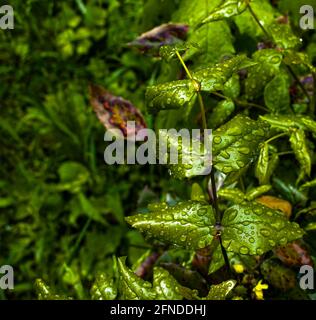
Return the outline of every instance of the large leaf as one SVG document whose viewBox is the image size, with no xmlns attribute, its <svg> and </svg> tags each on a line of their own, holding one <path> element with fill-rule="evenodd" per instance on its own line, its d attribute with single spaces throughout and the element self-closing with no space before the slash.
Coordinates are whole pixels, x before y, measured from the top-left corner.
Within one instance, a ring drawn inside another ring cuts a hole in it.
<svg viewBox="0 0 316 320">
<path fill-rule="evenodd" d="M 224 248 L 229 252 L 235 252 L 244 255 L 260 255 L 280 245 L 284 245 L 287 243 L 302 237 L 304 232 L 297 223 L 290 222 L 285 218 L 283 213 L 271 209 L 256 202 L 245 202 L 234 205 L 225 211 L 222 222 L 224 230 L 222 233 L 222 239 Z"/>
<path fill-rule="evenodd" d="M 210 128 L 216 128 L 224 123 L 231 114 L 233 113 L 235 109 L 235 105 L 233 101 L 229 99 L 230 100 L 224 100 L 218 103 L 216 107 L 212 110 L 212 112 L 209 118 L 208 125 L 209 123 Z"/>
<path fill-rule="evenodd" d="M 208 15 L 208 16 L 201 21 L 201 25 L 211 22 L 220 20 L 238 15 L 244 12 L 247 8 L 248 4 L 246 0 L 228 0 L 226 1 L 225 1 Z"/>
<path fill-rule="evenodd" d="M 155 299 L 156 295 L 152 289 L 152 284 L 140 278 L 135 274 L 128 268 L 126 267 L 125 263 L 126 257 L 118 258 L 119 283 L 118 287 L 121 299 L 126 300 L 151 300 Z"/>
<path fill-rule="evenodd" d="M 180 132 L 174 131 L 160 130 L 159 135 L 159 144 L 160 146 L 159 150 L 161 153 L 159 157 L 160 159 L 164 156 L 164 163 L 168 164 L 169 169 L 172 176 L 178 179 L 190 178 L 195 176 L 206 175 L 210 173 L 212 168 L 212 154 L 211 145 L 207 139 L 205 144 L 201 142 L 201 137 L 192 137 L 188 130 L 186 135 L 179 136 Z M 164 151 L 165 148 L 161 147 L 163 141 L 168 150 Z"/>
<path fill-rule="evenodd" d="M 255 121 L 243 115 L 239 114 L 231 120 L 213 132 L 213 161 L 216 168 L 226 174 L 237 172 L 245 167 L 257 158 L 259 150 L 259 144 L 265 140 L 269 133 L 269 126 L 265 123 L 261 121 Z"/>
<path fill-rule="evenodd" d="M 173 81 L 171 82 L 148 87 L 146 93 L 146 97 L 148 109 L 151 112 L 160 110 L 173 109 L 177 109 L 187 104 L 194 97 L 199 88 L 198 82 L 191 80 L 180 80 L 178 81 Z"/>
<path fill-rule="evenodd" d="M 127 217 L 126 221 L 140 231 L 146 234 L 146 236 L 155 238 L 167 243 L 176 245 L 190 249 L 198 249 L 203 248 L 212 243 L 215 230 L 214 223 L 215 222 L 214 213 L 212 207 L 206 203 L 194 201 L 188 201 L 179 203 L 174 206 L 169 206 L 163 203 L 151 207 L 151 212 L 147 214 L 139 214 Z"/>
<path fill-rule="evenodd" d="M 262 49 L 264 50 L 256 51 L 253 55 L 253 60 L 259 63 L 249 69 L 248 77 L 245 81 L 245 88 L 247 100 L 248 99 L 252 100 L 261 96 L 265 87 L 273 78 L 279 71 L 279 67 L 282 61 L 283 57 L 281 53 L 273 49 Z"/>
</svg>

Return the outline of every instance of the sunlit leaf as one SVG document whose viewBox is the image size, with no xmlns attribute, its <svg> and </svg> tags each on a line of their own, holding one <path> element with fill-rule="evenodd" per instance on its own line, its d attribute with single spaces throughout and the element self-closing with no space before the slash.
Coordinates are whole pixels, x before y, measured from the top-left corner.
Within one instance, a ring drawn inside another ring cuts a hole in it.
<svg viewBox="0 0 316 320">
<path fill-rule="evenodd" d="M 204 203 L 200 203 L 195 201 L 188 201 L 179 203 L 174 206 L 168 206 L 166 203 L 158 204 L 151 208 L 151 212 L 147 214 L 139 214 L 127 217 L 126 221 L 134 227 L 143 233 L 148 237 L 152 237 L 167 243 L 176 245 L 190 249 L 195 249 L 204 248 L 212 242 L 214 231 L 214 215 L 212 207 Z"/>
<path fill-rule="evenodd" d="M 98 274 L 93 285 L 91 289 L 91 298 L 94 300 L 113 300 L 116 298 L 117 294 L 117 288 L 115 284 L 114 285 L 114 280 L 106 274 L 105 273 L 101 273 L 99 274 Z"/>
<path fill-rule="evenodd" d="M 297 49 L 301 44 L 300 38 L 295 35 L 292 30 L 290 25 L 282 23 L 275 22 L 268 27 L 268 31 L 271 35 L 275 44 L 279 47 L 285 49 Z"/>
<path fill-rule="evenodd" d="M 228 295 L 235 286 L 237 282 L 236 280 L 229 280 L 216 285 L 212 285 L 208 294 L 205 299 L 206 300 L 225 300 L 227 295 Z"/>
<path fill-rule="evenodd" d="M 226 210 L 222 222 L 225 231 L 222 233 L 223 245 L 228 252 L 235 252 L 244 255 L 260 255 L 280 245 L 284 245 L 289 242 L 302 237 L 304 233 L 297 223 L 290 222 L 284 217 L 283 213 L 270 209 L 256 202 L 244 202 L 233 206 Z"/>
</svg>

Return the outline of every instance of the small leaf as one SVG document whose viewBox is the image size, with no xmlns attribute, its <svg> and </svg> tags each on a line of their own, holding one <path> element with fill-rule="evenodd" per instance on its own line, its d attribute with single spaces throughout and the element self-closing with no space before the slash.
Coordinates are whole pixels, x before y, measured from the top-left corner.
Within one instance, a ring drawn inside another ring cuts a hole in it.
<svg viewBox="0 0 316 320">
<path fill-rule="evenodd" d="M 298 181 L 302 180 L 305 176 L 309 177 L 311 173 L 311 159 L 309 151 L 307 147 L 307 143 L 304 131 L 302 130 L 297 129 L 293 130 L 290 136 L 290 140 L 291 146 L 294 152 L 295 156 L 298 161 L 300 165 L 300 172 L 299 176 Z"/>
<path fill-rule="evenodd" d="M 285 267 L 276 261 L 272 259 L 263 262 L 260 267 L 262 275 L 263 275 L 265 280 L 267 281 L 273 286 L 278 289 L 285 291 L 295 287 L 296 283 L 296 273 L 292 270 L 288 268 Z"/>
<path fill-rule="evenodd" d="M 282 23 L 274 22 L 268 27 L 268 31 L 271 35 L 275 44 L 280 48 L 285 49 L 294 49 L 298 48 L 301 44 L 300 38 L 295 35 L 292 30 L 290 25 Z"/>
<path fill-rule="evenodd" d="M 143 53 L 149 53 L 156 54 L 161 46 L 166 45 L 170 45 L 175 43 L 186 38 L 189 27 L 185 24 L 167 23 L 159 26 L 141 35 L 137 39 L 127 44 L 130 46 L 135 47 Z"/>
<path fill-rule="evenodd" d="M 206 204 L 195 201 L 188 201 L 179 203 L 174 206 L 169 206 L 165 204 L 162 204 L 151 206 L 151 212 L 147 214 L 139 214 L 127 217 L 126 221 L 134 227 L 145 234 L 149 237 L 153 237 L 162 241 L 168 243 L 191 249 L 197 249 L 204 248 L 212 242 L 214 231 L 214 213 L 212 207 Z"/>
<path fill-rule="evenodd" d="M 309 188 L 313 188 L 316 187 L 316 179 L 313 180 L 305 183 L 301 186 L 301 189 Z"/>
<path fill-rule="evenodd" d="M 206 18 L 202 20 L 201 25 L 211 22 L 220 20 L 238 15 L 242 13 L 247 9 L 249 1 L 243 0 L 227 0 L 222 3 L 222 4 L 209 14 Z"/>
<path fill-rule="evenodd" d="M 154 273 L 153 288 L 156 293 L 156 300 L 182 300 L 183 298 L 182 294 L 180 292 L 180 287 L 181 287 L 174 277 L 166 270 L 160 267 L 155 267 L 154 269 Z"/>
<path fill-rule="evenodd" d="M 208 121 L 210 128 L 216 128 L 223 124 L 234 111 L 235 109 L 235 105 L 233 101 L 231 100 L 224 100 L 220 102 L 219 102 L 215 108 L 213 109 Z"/>
<path fill-rule="evenodd" d="M 119 282 L 118 288 L 120 293 L 120 298 L 124 300 L 152 300 L 156 298 L 156 295 L 153 290 L 151 283 L 147 282 L 140 278 L 135 274 L 128 268 L 126 267 L 125 263 L 126 257 L 121 257 L 123 258 L 118 258 L 118 262 Z"/>
<path fill-rule="evenodd" d="M 90 293 L 91 291 L 91 299 L 96 300 L 113 300 L 116 298 L 117 294 L 117 289 L 114 283 L 114 280 L 104 273 L 99 273 L 101 274 L 98 274 L 92 287 Z"/>
<path fill-rule="evenodd" d="M 312 258 L 309 253 L 307 248 L 302 241 L 294 241 L 290 243 L 289 243 L 285 246 L 277 247 L 274 251 L 275 255 L 287 266 L 291 267 L 295 266 L 296 267 L 300 267 L 303 265 L 308 265 L 313 266 L 313 262 Z"/>
<path fill-rule="evenodd" d="M 91 85 L 89 89 L 90 89 L 90 101 L 93 108 L 97 116 L 100 121 L 105 127 L 108 130 L 116 129 L 120 131 L 125 138 L 129 138 L 130 135 L 136 135 L 139 130 L 146 128 L 146 124 L 142 115 L 138 109 L 132 105 L 132 103 L 120 97 L 115 96 L 106 91 L 103 87 Z M 126 125 L 128 121 L 135 121 L 135 128 L 130 128 Z"/>
<path fill-rule="evenodd" d="M 206 201 L 206 198 L 204 194 L 203 190 L 198 183 L 193 183 L 191 193 L 191 200 L 195 201 L 199 201 L 201 202 Z"/>
<path fill-rule="evenodd" d="M 251 201 L 263 194 L 264 194 L 271 190 L 271 185 L 261 185 L 261 186 L 254 188 L 250 189 L 246 194 L 245 197 L 248 201 Z"/>
<path fill-rule="evenodd" d="M 245 195 L 240 189 L 234 188 L 221 188 L 218 192 L 218 196 L 221 198 L 225 199 L 234 203 L 239 203 L 245 200 Z"/>
<path fill-rule="evenodd" d="M 269 164 L 269 147 L 267 143 L 263 143 L 262 145 L 261 143 L 260 151 L 257 163 L 255 169 L 255 175 L 258 180 L 260 185 L 268 183 L 267 182 L 267 176 Z"/>
<path fill-rule="evenodd" d="M 304 65 L 308 68 L 310 72 L 316 72 L 316 68 L 312 65 L 309 58 L 307 54 L 303 52 L 299 52 L 292 50 L 285 50 L 283 54 L 284 56 L 283 62 L 287 65 L 294 66 L 300 65 Z"/>
<path fill-rule="evenodd" d="M 196 81 L 192 80 L 179 80 L 177 81 L 160 84 L 153 86 L 148 87 L 146 91 L 146 97 L 148 109 L 151 112 L 162 110 L 173 109 L 177 109 L 184 106 L 189 103 L 199 90 L 199 85 Z"/>
<path fill-rule="evenodd" d="M 205 300 L 225 300 L 227 295 L 228 295 L 235 286 L 237 282 L 236 280 L 229 280 L 216 285 L 212 285 L 208 294 L 206 298 L 202 299 Z"/>
<path fill-rule="evenodd" d="M 177 58 L 177 52 L 182 53 L 187 51 L 188 49 L 193 48 L 199 48 L 199 46 L 197 44 L 193 43 L 184 42 L 182 43 L 177 43 L 173 45 L 170 45 L 162 46 L 159 51 L 159 55 L 168 62 L 174 58 Z"/>
<path fill-rule="evenodd" d="M 283 212 L 288 219 L 289 219 L 292 213 L 292 207 L 291 203 L 285 200 L 272 196 L 264 195 L 266 196 L 260 196 L 262 197 L 256 199 L 256 201 L 270 208 L 275 210 L 279 210 Z"/>
<path fill-rule="evenodd" d="M 40 300 L 64 300 L 69 299 L 71 298 L 66 298 L 58 295 L 52 292 L 49 286 L 45 284 L 45 282 L 41 279 L 36 279 L 35 284 L 35 289 L 37 293 L 39 301 Z"/>
<path fill-rule="evenodd" d="M 273 78 L 267 85 L 264 90 L 264 97 L 266 105 L 272 113 L 286 113 L 289 109 L 290 103 L 290 99 L 289 86 L 290 88 L 289 80 L 286 74 L 280 73 Z"/>
<path fill-rule="evenodd" d="M 240 94 L 241 88 L 239 75 L 237 74 L 235 74 L 224 84 L 223 93 L 226 97 L 228 97 L 232 99 L 236 99 Z"/>
<path fill-rule="evenodd" d="M 223 247 L 229 252 L 234 252 L 243 255 L 261 255 L 279 245 L 284 245 L 289 242 L 297 239 L 303 236 L 303 232 L 297 223 L 287 221 L 283 214 L 277 211 L 268 208 L 256 202 L 242 202 L 244 203 L 234 205 L 225 211 L 222 223 L 224 230 L 222 233 Z"/>
</svg>

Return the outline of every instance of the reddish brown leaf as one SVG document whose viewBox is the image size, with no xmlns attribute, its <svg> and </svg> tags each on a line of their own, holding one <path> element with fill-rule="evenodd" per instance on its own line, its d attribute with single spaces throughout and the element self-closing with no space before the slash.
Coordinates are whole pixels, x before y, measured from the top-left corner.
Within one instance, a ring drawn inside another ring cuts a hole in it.
<svg viewBox="0 0 316 320">
<path fill-rule="evenodd" d="M 146 128 L 146 124 L 144 119 L 140 111 L 127 100 L 113 95 L 108 92 L 103 88 L 99 86 L 92 85 L 89 87 L 90 93 L 90 101 L 95 112 L 100 122 L 104 125 L 107 130 L 118 129 L 122 132 L 123 136 L 127 139 L 135 134 L 135 135 L 142 129 Z M 132 126 L 128 127 L 127 124 L 128 121 L 135 121 L 135 127 Z"/>
<path fill-rule="evenodd" d="M 292 267 L 290 266 L 295 266 L 299 267 L 303 265 L 308 265 L 313 266 L 313 262 L 311 256 L 310 256 L 307 248 L 304 244 L 303 242 L 298 240 L 287 244 L 287 245 L 279 247 L 274 250 L 275 255 L 286 265 Z"/>
<path fill-rule="evenodd" d="M 158 50 L 161 46 L 173 44 L 180 40 L 185 40 L 188 30 L 188 25 L 182 24 L 170 23 L 166 23 L 168 24 L 163 24 L 147 32 L 142 34 L 136 39 L 127 45 L 132 46 L 138 48 L 142 53 L 146 53 L 150 52 L 158 55 Z"/>
</svg>

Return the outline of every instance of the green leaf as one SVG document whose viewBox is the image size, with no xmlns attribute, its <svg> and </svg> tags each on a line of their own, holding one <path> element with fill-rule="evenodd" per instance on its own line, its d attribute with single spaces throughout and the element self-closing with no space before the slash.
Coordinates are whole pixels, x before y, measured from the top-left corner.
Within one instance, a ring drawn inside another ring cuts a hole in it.
<svg viewBox="0 0 316 320">
<path fill-rule="evenodd" d="M 236 99 L 240 94 L 241 89 L 239 75 L 237 74 L 235 74 L 224 84 L 223 93 L 226 97 L 233 99 Z"/>
<path fill-rule="evenodd" d="M 215 65 L 216 66 L 201 69 L 193 74 L 193 78 L 197 80 L 200 84 L 200 90 L 209 92 L 216 91 L 224 89 L 225 83 L 231 78 L 233 74 L 240 70 L 245 68 L 249 68 L 257 64 L 249 59 L 244 55 L 239 55 L 231 58 Z"/>
<path fill-rule="evenodd" d="M 266 86 L 264 92 L 264 97 L 266 106 L 274 113 L 284 113 L 288 111 L 290 106 L 290 96 L 289 89 L 290 85 L 288 77 L 285 73 L 280 73 L 273 78 Z"/>
<path fill-rule="evenodd" d="M 300 174 L 298 180 L 298 181 L 302 180 L 305 176 L 309 177 L 311 173 L 311 159 L 309 151 L 307 145 L 307 143 L 304 131 L 302 130 L 297 129 L 293 129 L 290 136 L 290 140 L 291 146 L 294 152 L 295 156 L 298 161 L 300 165 Z"/>
<path fill-rule="evenodd" d="M 283 57 L 281 53 L 273 49 L 262 49 L 264 50 L 256 51 L 253 55 L 253 60 L 259 63 L 249 69 L 248 76 L 245 82 L 245 86 L 246 96 L 248 100 L 253 100 L 261 96 L 263 92 L 265 87 L 273 78 L 273 77 L 279 73 L 279 68 Z"/>
<path fill-rule="evenodd" d="M 225 1 L 218 7 L 210 13 L 207 17 L 202 20 L 201 25 L 211 22 L 220 20 L 232 17 L 238 15 L 242 13 L 247 9 L 248 5 L 247 1 L 243 0 L 229 0 Z"/>
<path fill-rule="evenodd" d="M 126 257 L 122 257 L 117 259 L 118 263 L 119 281 L 118 289 L 120 294 L 120 299 L 125 300 L 152 300 L 156 298 L 156 295 L 152 289 L 152 284 L 140 278 L 129 269 L 125 266 Z"/>
<path fill-rule="evenodd" d="M 146 97 L 148 109 L 151 112 L 162 110 L 173 109 L 177 109 L 186 105 L 194 97 L 196 93 L 199 89 L 199 86 L 196 81 L 190 80 L 178 80 L 180 81 L 175 81 L 148 87 L 146 91 Z"/>
<path fill-rule="evenodd" d="M 206 201 L 206 198 L 204 194 L 203 190 L 198 183 L 193 183 L 191 191 L 191 200 L 195 201 L 199 201 L 201 202 Z"/>
<path fill-rule="evenodd" d="M 316 187 L 316 179 L 313 180 L 305 183 L 301 186 L 302 189 L 307 188 L 312 188 Z"/>
<path fill-rule="evenodd" d="M 300 38 L 295 35 L 292 30 L 289 24 L 286 24 L 275 22 L 268 27 L 268 31 L 271 35 L 274 42 L 278 47 L 285 49 L 294 49 L 298 48 L 301 44 L 301 42 Z"/>
<path fill-rule="evenodd" d="M 239 114 L 231 120 L 213 132 L 213 161 L 216 168 L 225 174 L 229 174 L 238 172 L 256 159 L 259 152 L 259 146 L 267 137 L 269 133 L 269 126 L 265 123 L 261 121 L 255 121 L 243 115 Z"/>
<path fill-rule="evenodd" d="M 237 282 L 236 280 L 229 280 L 216 285 L 212 285 L 208 294 L 203 300 L 225 300 L 227 295 L 228 295 L 235 286 Z"/>
<path fill-rule="evenodd" d="M 159 51 L 159 53 L 160 57 L 164 59 L 168 62 L 172 60 L 174 58 L 178 59 L 177 56 L 177 52 L 182 53 L 193 47 L 197 49 L 199 48 L 199 45 L 195 43 L 183 42 L 181 43 L 177 43 L 173 45 L 166 45 L 161 47 Z"/>
<path fill-rule="evenodd" d="M 94 300 L 113 300 L 116 298 L 117 294 L 117 289 L 113 279 L 106 274 L 105 273 L 101 273 L 97 275 L 97 276 L 94 283 L 93 284 L 90 293 L 91 291 L 91 299 Z"/>
<path fill-rule="evenodd" d="M 159 158 L 164 158 L 166 164 L 168 165 L 171 175 L 177 179 L 191 178 L 191 177 L 209 174 L 212 168 L 211 145 L 207 139 L 205 144 L 201 142 L 199 137 L 194 137 L 190 135 L 189 131 L 186 131 L 187 135 L 184 134 L 180 137 L 180 132 L 168 130 L 160 130 L 159 135 L 159 145 L 164 141 L 165 146 L 168 146 L 168 150 L 164 151 L 163 148 L 158 149 L 163 152 Z"/>
<path fill-rule="evenodd" d="M 156 300 L 181 300 L 184 298 L 183 297 L 179 290 L 181 286 L 179 284 L 174 277 L 170 275 L 168 271 L 160 267 L 155 267 L 154 269 L 154 273 L 153 288 L 156 293 Z"/>
<path fill-rule="evenodd" d="M 287 50 L 283 52 L 284 57 L 283 62 L 286 64 L 291 66 L 304 65 L 308 68 L 310 72 L 316 72 L 316 68 L 312 65 L 309 58 L 307 54 L 303 52 L 299 52 L 292 50 Z"/>
<path fill-rule="evenodd" d="M 225 249 L 229 252 L 234 252 L 243 255 L 260 255 L 280 245 L 284 245 L 289 242 L 302 237 L 304 232 L 297 223 L 290 222 L 285 218 L 283 213 L 271 209 L 256 202 L 245 202 L 234 205 L 225 211 L 222 223 L 224 231 L 222 233 L 222 242 Z"/>
<path fill-rule="evenodd" d="M 187 201 L 179 203 L 174 206 L 169 206 L 163 203 L 155 205 L 150 207 L 151 212 L 147 214 L 139 214 L 127 217 L 126 221 L 134 227 L 149 237 L 155 238 L 167 243 L 190 249 L 197 249 L 204 248 L 212 242 L 214 231 L 214 221 L 215 223 L 213 208 L 207 204 L 194 201 Z"/>
<path fill-rule="evenodd" d="M 227 119 L 234 111 L 235 109 L 235 105 L 233 101 L 231 100 L 224 100 L 220 102 L 219 102 L 215 108 L 213 109 L 211 114 L 209 118 L 208 125 L 209 123 L 210 128 L 216 128 L 223 124 Z"/>
<path fill-rule="evenodd" d="M 246 192 L 245 198 L 249 201 L 253 200 L 262 195 L 266 193 L 271 190 L 272 186 L 270 185 L 261 185 L 261 186 L 254 188 L 253 188 Z"/>
<path fill-rule="evenodd" d="M 69 299 L 71 298 L 66 298 L 56 294 L 52 292 L 49 286 L 45 284 L 45 282 L 41 279 L 36 279 L 35 284 L 35 289 L 37 293 L 39 301 L 40 300 L 64 300 Z"/>
<path fill-rule="evenodd" d="M 260 185 L 265 184 L 267 181 L 267 176 L 269 164 L 269 146 L 267 143 L 263 143 L 260 148 L 260 151 L 257 163 L 255 169 L 255 175 L 258 180 Z"/>
<path fill-rule="evenodd" d="M 245 195 L 240 189 L 236 188 L 222 188 L 218 191 L 218 195 L 219 197 L 232 202 L 234 203 L 238 203 L 242 202 L 245 198 Z"/>
<path fill-rule="evenodd" d="M 308 116 L 292 115 L 274 115 L 270 114 L 268 115 L 260 116 L 261 119 L 268 122 L 270 124 L 271 128 L 276 129 L 280 131 L 284 131 L 289 132 L 290 127 L 291 128 L 296 128 L 298 129 L 311 131 L 311 132 L 316 134 L 316 122 L 309 117 Z"/>
</svg>

